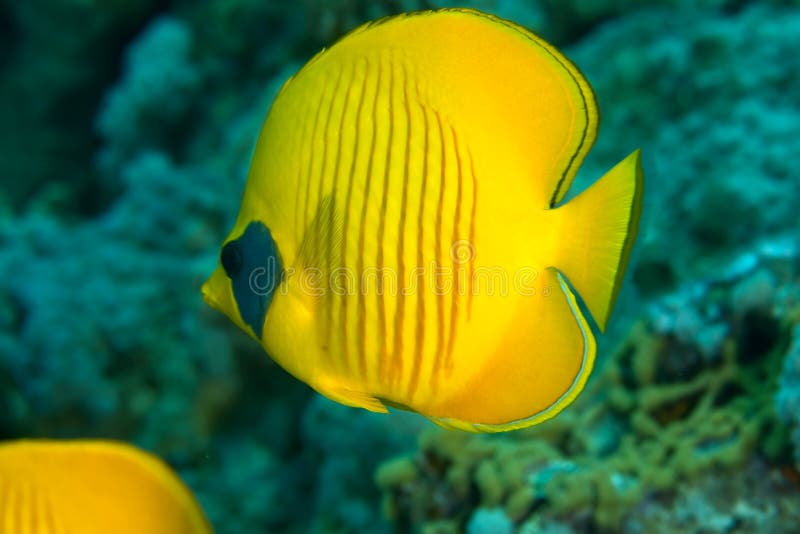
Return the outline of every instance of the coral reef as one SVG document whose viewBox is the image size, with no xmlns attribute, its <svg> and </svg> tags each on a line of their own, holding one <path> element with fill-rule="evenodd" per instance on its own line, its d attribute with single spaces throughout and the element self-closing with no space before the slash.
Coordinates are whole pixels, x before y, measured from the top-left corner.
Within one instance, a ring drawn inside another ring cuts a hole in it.
<svg viewBox="0 0 800 534">
<path fill-rule="evenodd" d="M 793 426 L 793 434 L 795 461 L 799 471 L 800 469 L 800 317 L 792 333 L 792 344 L 786 356 L 778 390 L 776 397 L 776 406 L 780 417 L 787 423 Z"/>
<path fill-rule="evenodd" d="M 466 530 L 467 534 L 513 534 L 513 523 L 503 510 L 498 508 L 489 509 L 485 508 L 480 508 L 473 513 L 468 523 Z"/>
<path fill-rule="evenodd" d="M 97 126 L 104 143 L 104 148 L 100 155 L 101 167 L 106 175 L 116 176 L 119 170 L 136 152 L 148 147 L 169 147 L 170 139 L 176 137 L 176 130 L 192 109 L 192 105 L 197 99 L 203 81 L 197 67 L 190 60 L 194 36 L 186 24 L 172 17 L 156 19 L 138 38 L 127 51 L 124 77 L 107 95 L 98 116 Z"/>
<path fill-rule="evenodd" d="M 800 311 L 796 281 L 797 249 L 790 254 L 774 254 L 786 248 L 770 242 L 762 244 L 748 270 L 736 265 L 734 271 L 678 289 L 656 300 L 571 409 L 540 426 L 503 436 L 476 436 L 436 430 L 422 434 L 417 455 L 400 457 L 380 466 L 376 477 L 385 494 L 384 508 L 401 529 L 413 526 L 459 529 L 494 519 L 497 508 L 523 530 L 541 524 L 560 525 L 580 531 L 590 528 L 604 532 L 652 532 L 667 507 L 691 501 L 697 509 L 669 512 L 689 514 L 684 520 L 676 514 L 669 524 L 680 526 L 700 521 L 701 505 L 692 499 L 712 471 L 715 477 L 735 477 L 743 467 L 767 471 L 772 482 L 759 486 L 764 491 L 738 511 L 722 510 L 709 497 L 707 506 L 719 517 L 720 524 L 774 524 L 781 518 L 775 509 L 756 511 L 773 493 L 785 493 L 780 509 L 800 510 L 800 492 L 790 490 L 798 475 L 788 463 L 789 431 L 776 416 L 773 399 L 784 357 L 790 352 L 789 332 Z M 783 385 L 792 379 L 794 370 L 784 373 Z M 650 507 L 643 517 L 641 506 Z"/>
<path fill-rule="evenodd" d="M 218 61 L 221 56 L 242 54 L 241 47 L 257 46 L 261 29 L 252 26 L 248 35 L 217 34 L 212 42 L 200 14 L 209 12 L 229 18 L 230 25 L 264 20 L 262 2 L 221 3 L 203 5 L 198 11 L 155 18 L 126 50 L 123 75 L 102 100 L 95 123 L 101 140 L 96 162 L 101 182 L 94 182 L 95 209 L 88 213 L 65 209 L 75 191 L 39 196 L 22 215 L 3 209 L 0 220 L 0 264 L 5 274 L 0 289 L 0 437 L 36 436 L 110 436 L 138 443 L 170 461 L 193 487 L 219 532 L 303 531 L 314 521 L 291 495 L 319 491 L 319 521 L 362 526 L 381 519 L 370 473 L 378 460 L 397 451 L 401 441 L 384 420 L 376 426 L 339 416 L 339 426 L 330 426 L 324 415 L 302 417 L 311 392 L 279 371 L 255 344 L 243 338 L 202 303 L 198 288 L 216 261 L 218 245 L 235 216 L 252 145 L 271 98 L 297 64 L 288 64 L 287 55 L 263 53 L 271 59 L 237 66 L 234 78 Z M 355 449 L 349 428 L 386 435 Z M 342 431 L 342 446 L 330 449 L 318 446 L 317 422 L 323 429 L 323 439 Z M 360 474 L 352 460 L 339 460 L 358 449 L 367 469 Z M 352 490 L 351 507 L 340 510 L 337 500 Z M 318 475 L 308 465 L 321 465 L 319 489 L 310 489 Z M 0 204 L 15 202 L 17 193 L 10 191 Z M 292 49 L 278 39 L 271 51 Z M 239 78 L 247 72 L 259 76 L 245 83 Z M 240 498 L 245 486 L 251 499 Z"/>
<path fill-rule="evenodd" d="M 778 534 L 791 534 L 800 518 L 797 493 L 799 488 L 775 470 L 769 469 L 759 462 L 754 462 L 723 477 L 712 476 L 699 478 L 692 484 L 678 487 L 672 500 L 647 499 L 640 503 L 624 524 L 623 530 L 633 533 L 665 534 L 675 532 L 706 532 L 711 534 L 735 532 L 772 532 Z"/>
<path fill-rule="evenodd" d="M 412 450 L 418 433 L 427 424 L 421 417 L 403 412 L 395 412 L 390 417 L 361 410 L 355 411 L 316 395 L 309 403 L 303 415 L 302 432 L 304 447 L 309 461 L 316 466 L 314 484 L 317 490 L 314 506 L 316 512 L 315 529 L 320 532 L 379 532 L 381 520 L 380 496 L 376 492 L 371 474 L 388 451 L 398 452 Z"/>
<path fill-rule="evenodd" d="M 602 131 L 576 186 L 591 182 L 625 153 L 642 145 L 647 179 L 646 207 L 631 271 L 589 388 L 571 408 L 545 425 L 503 436 L 473 436 L 437 430 L 413 414 L 376 415 L 334 405 L 284 374 L 253 343 L 203 305 L 197 289 L 216 261 L 218 245 L 235 216 L 253 144 L 268 106 L 284 80 L 317 50 L 365 20 L 401 11 L 457 5 L 445 0 L 263 2 L 259 0 L 111 3 L 46 0 L 0 7 L 0 95 L 5 103 L 0 130 L 0 439 L 27 436 L 104 436 L 134 441 L 167 459 L 195 491 L 218 532 L 522 532 L 527 533 L 708 531 L 791 532 L 800 509 L 800 253 L 795 154 L 800 153 L 800 60 L 794 50 L 800 14 L 796 1 L 669 0 L 626 2 L 474 0 L 457 4 L 483 9 L 527 25 L 562 47 L 593 83 L 603 114 Z"/>
<path fill-rule="evenodd" d="M 790 36 L 800 25 L 800 10 L 753 5 L 715 18 L 701 11 L 643 10 L 603 26 L 571 50 L 571 58 L 580 65 L 595 88 L 603 115 L 598 141 L 590 156 L 584 176 L 592 180 L 617 160 L 622 150 L 618 143 L 621 132 L 625 138 L 642 140 L 644 163 L 648 176 L 644 213 L 632 281 L 645 293 L 667 289 L 666 283 L 714 275 L 737 250 L 743 252 L 768 235 L 797 235 L 798 195 L 785 194 L 793 172 L 791 158 L 800 148 L 800 87 L 795 73 L 799 67 Z M 651 36 L 664 31 L 668 37 L 656 40 Z"/>
<path fill-rule="evenodd" d="M 202 448 L 200 421 L 188 416 L 200 377 L 225 384 L 236 381 L 231 356 L 231 347 L 220 330 L 202 325 L 203 308 L 194 293 L 208 261 L 190 254 L 211 245 L 208 233 L 202 225 L 222 218 L 218 202 L 204 203 L 202 196 L 186 195 L 179 180 L 183 172 L 198 180 L 204 174 L 177 170 L 162 153 L 145 154 L 126 169 L 131 188 L 122 201 L 96 222 L 66 226 L 38 213 L 4 222 L 0 231 L 4 252 L 0 259 L 5 275 L 0 286 L 6 306 L 6 324 L 10 327 L 4 337 L 3 368 L 19 389 L 31 417 L 50 432 L 68 434 L 129 431 L 134 428 L 152 429 L 157 434 L 143 440 L 149 445 L 173 443 L 183 449 L 191 442 Z M 131 236 L 130 226 L 149 232 Z M 152 202 L 155 197 L 163 197 L 165 204 Z"/>
<path fill-rule="evenodd" d="M 133 3 L 116 2 L 98 6 L 90 2 L 47 0 L 34 3 L 4 2 L 0 8 L 0 33 L 3 43 L 0 59 L 0 99 L 9 104 L 3 107 L 0 125 L 0 172 L 8 204 L 20 212 L 31 199 L 61 197 L 59 209 L 73 213 L 94 212 L 101 201 L 93 191 L 99 178 L 88 163 L 97 145 L 91 133 L 96 103 L 117 75 L 116 56 L 145 24 L 158 3 L 151 0 Z"/>
</svg>

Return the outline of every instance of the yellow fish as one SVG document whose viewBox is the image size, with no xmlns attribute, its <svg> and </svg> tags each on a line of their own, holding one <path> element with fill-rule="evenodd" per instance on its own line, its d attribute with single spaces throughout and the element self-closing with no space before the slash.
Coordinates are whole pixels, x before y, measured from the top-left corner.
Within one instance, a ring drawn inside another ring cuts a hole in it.
<svg viewBox="0 0 800 534">
<path fill-rule="evenodd" d="M 286 370 L 332 400 L 377 412 L 387 412 L 387 406 L 417 411 L 443 426 L 473 431 L 496 432 L 529 426 L 553 417 L 578 395 L 592 370 L 596 341 L 573 292 L 579 295 L 598 327 L 604 330 L 637 232 L 643 180 L 638 149 L 570 202 L 561 202 L 597 133 L 598 113 L 592 89 L 579 70 L 552 45 L 512 22 L 469 9 L 448 9 L 396 16 L 363 25 L 317 55 L 283 86 L 269 113 L 257 143 L 238 218 L 221 251 L 220 264 L 202 289 L 206 301 L 261 343 L 266 352 Z"/>
<path fill-rule="evenodd" d="M 20 440 L 0 444 L 0 531 L 4 534 L 54 534 L 69 533 L 92 534 L 210 534 L 212 530 L 203 513 L 190 492 L 162 460 L 126 444 L 99 440 L 91 441 Z"/>
</svg>

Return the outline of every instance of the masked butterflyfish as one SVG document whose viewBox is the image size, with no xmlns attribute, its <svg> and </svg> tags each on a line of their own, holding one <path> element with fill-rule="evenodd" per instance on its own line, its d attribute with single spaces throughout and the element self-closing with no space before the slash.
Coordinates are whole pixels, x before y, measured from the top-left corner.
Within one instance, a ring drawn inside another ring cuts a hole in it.
<svg viewBox="0 0 800 534">
<path fill-rule="evenodd" d="M 637 231 L 643 176 L 637 149 L 586 190 L 564 203 L 569 186 L 596 136 L 599 115 L 592 89 L 580 71 L 557 49 L 521 26 L 471 9 L 448 9 L 395 16 L 362 25 L 317 55 L 286 82 L 273 103 L 257 141 L 238 217 L 221 250 L 219 265 L 203 287 L 204 299 L 261 344 L 267 353 L 286 370 L 331 400 L 380 413 L 392 407 L 415 411 L 446 427 L 492 433 L 529 426 L 553 417 L 577 397 L 591 371 L 597 347 L 587 314 L 602 332 L 607 324 Z"/>
<path fill-rule="evenodd" d="M 96 440 L 58 441 L 42 440 L 20 440 L 0 444 L 0 533 L 12 534 L 210 534 L 212 530 L 197 502 L 171 469 L 161 460 L 132 446 L 121 443 Z"/>
</svg>

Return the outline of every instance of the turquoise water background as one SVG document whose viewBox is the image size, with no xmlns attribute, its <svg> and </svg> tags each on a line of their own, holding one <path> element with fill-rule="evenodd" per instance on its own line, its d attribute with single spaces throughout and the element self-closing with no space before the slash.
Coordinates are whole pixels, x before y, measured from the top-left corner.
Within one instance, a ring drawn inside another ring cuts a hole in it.
<svg viewBox="0 0 800 534">
<path fill-rule="evenodd" d="M 800 5 L 796 1 L 684 0 L 636 1 L 477 0 L 456 4 L 435 0 L 157 1 L 43 0 L 0 4 L 0 440 L 28 437 L 108 437 L 136 443 L 166 459 L 189 484 L 219 533 L 304 532 L 546 533 L 623 532 L 797 532 L 800 521 L 800 58 Z M 551 423 L 504 436 L 448 434 L 412 414 L 378 415 L 335 405 L 284 373 L 253 342 L 202 302 L 198 288 L 217 263 L 219 247 L 236 214 L 256 134 L 280 85 L 314 53 L 363 21 L 402 11 L 453 5 L 480 8 L 523 24 L 557 45 L 580 67 L 596 90 L 602 118 L 598 140 L 581 171 L 575 188 L 585 187 L 635 148 L 642 147 L 647 190 L 639 237 L 609 332 L 601 340 L 598 366 L 582 399 Z"/>
</svg>

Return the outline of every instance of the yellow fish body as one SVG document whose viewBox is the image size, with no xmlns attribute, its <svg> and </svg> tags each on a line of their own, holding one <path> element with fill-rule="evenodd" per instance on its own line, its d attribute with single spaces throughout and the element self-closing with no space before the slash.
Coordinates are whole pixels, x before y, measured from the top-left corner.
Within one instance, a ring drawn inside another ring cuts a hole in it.
<svg viewBox="0 0 800 534">
<path fill-rule="evenodd" d="M 49 534 L 70 533 L 93 534 L 210 534 L 212 530 L 199 506 L 189 491 L 167 465 L 157 458 L 126 444 L 96 440 L 83 441 L 21 440 L 0 444 L 0 531 L 4 534 Z"/>
<path fill-rule="evenodd" d="M 567 203 L 560 204 L 596 135 L 598 114 L 592 90 L 580 72 L 556 49 L 519 25 L 472 10 L 453 9 L 396 16 L 364 25 L 312 59 L 285 84 L 272 107 L 258 140 L 238 218 L 222 249 L 219 266 L 203 287 L 205 300 L 256 339 L 277 363 L 324 395 L 343 404 L 384 412 L 388 406 L 413 410 L 444 426 L 491 433 L 533 425 L 554 416 L 573 400 L 585 384 L 595 357 L 595 339 L 572 290 L 579 294 L 601 331 L 606 325 L 637 229 L 643 187 L 638 149 L 587 190 Z"/>
</svg>

